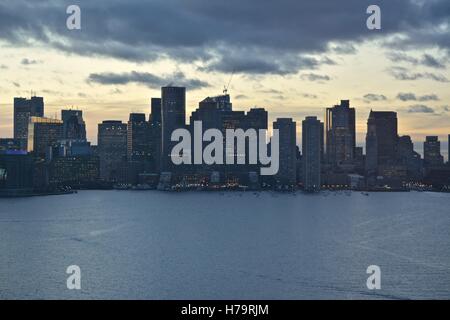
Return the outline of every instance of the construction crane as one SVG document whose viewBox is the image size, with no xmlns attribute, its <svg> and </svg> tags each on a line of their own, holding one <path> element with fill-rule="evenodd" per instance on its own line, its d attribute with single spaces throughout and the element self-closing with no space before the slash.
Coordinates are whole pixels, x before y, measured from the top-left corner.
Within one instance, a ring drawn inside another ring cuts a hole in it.
<svg viewBox="0 0 450 320">
<path fill-rule="evenodd" d="M 228 90 L 234 75 L 235 72 L 234 69 L 230 77 L 228 84 L 224 87 L 223 94 L 226 94 L 224 95 L 228 94 Z"/>
</svg>

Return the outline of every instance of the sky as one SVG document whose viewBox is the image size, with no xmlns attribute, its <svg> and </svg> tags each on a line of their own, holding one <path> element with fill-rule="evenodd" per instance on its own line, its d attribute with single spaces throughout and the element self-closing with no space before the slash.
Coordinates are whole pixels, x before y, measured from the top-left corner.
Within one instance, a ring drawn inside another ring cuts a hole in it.
<svg viewBox="0 0 450 320">
<path fill-rule="evenodd" d="M 130 112 L 150 112 L 150 97 L 160 97 L 160 87 L 169 84 L 187 86 L 187 115 L 191 113 L 205 97 L 220 94 L 231 79 L 229 90 L 235 110 L 247 110 L 254 106 L 267 108 L 271 122 L 278 117 L 292 117 L 297 123 L 299 137 L 301 133 L 301 122 L 305 116 L 317 116 L 323 121 L 325 108 L 338 104 L 340 99 L 350 99 L 357 112 L 357 139 L 359 145 L 363 145 L 368 114 L 372 110 L 398 111 L 400 135 L 411 135 L 419 151 L 425 135 L 439 135 L 445 151 L 450 127 L 450 0 L 391 0 L 387 1 L 345 0 L 156 0 L 146 1 L 128 0 L 64 1 L 0 0 L 0 137 L 12 137 L 13 97 L 29 97 L 32 91 L 45 99 L 46 117 L 59 117 L 62 108 L 75 108 L 83 110 L 89 139 L 96 144 L 97 124 L 102 121 L 114 119 L 126 121 Z M 69 30 L 66 25 L 68 5 L 77 4 L 81 10 L 81 30 Z M 368 6 L 373 4 L 381 7 L 381 30 L 369 30 L 366 25 Z"/>
</svg>

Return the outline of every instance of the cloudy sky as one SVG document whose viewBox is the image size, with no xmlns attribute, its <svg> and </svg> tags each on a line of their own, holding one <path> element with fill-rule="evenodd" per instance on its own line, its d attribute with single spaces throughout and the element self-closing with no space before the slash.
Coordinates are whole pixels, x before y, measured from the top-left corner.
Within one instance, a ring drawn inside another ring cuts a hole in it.
<svg viewBox="0 0 450 320">
<path fill-rule="evenodd" d="M 450 129 L 450 1 L 446 0 L 341 0 L 135 0 L 31 1 L 6 1 L 0 1 L 0 137 L 12 136 L 12 101 L 15 96 L 29 97 L 31 89 L 45 98 L 47 116 L 54 117 L 60 109 L 73 106 L 83 110 L 88 126 L 88 135 L 95 143 L 97 123 L 105 119 L 126 120 L 130 112 L 149 112 L 149 99 L 160 95 L 160 86 L 170 84 L 188 86 L 188 114 L 192 111 L 204 97 L 219 94 L 235 72 L 229 90 L 236 110 L 245 110 L 254 106 L 266 107 L 272 121 L 277 117 L 293 117 L 299 124 L 306 115 L 315 115 L 323 119 L 324 109 L 337 103 L 341 99 L 350 99 L 357 109 L 359 142 L 364 139 L 369 109 L 398 111 L 400 134 L 410 134 L 419 143 L 425 135 L 437 134 L 446 142 Z M 368 30 L 366 8 L 372 4 L 380 5 L 382 15 L 382 30 Z M 81 30 L 67 30 L 67 6 L 75 4 L 81 7 Z"/>
</svg>

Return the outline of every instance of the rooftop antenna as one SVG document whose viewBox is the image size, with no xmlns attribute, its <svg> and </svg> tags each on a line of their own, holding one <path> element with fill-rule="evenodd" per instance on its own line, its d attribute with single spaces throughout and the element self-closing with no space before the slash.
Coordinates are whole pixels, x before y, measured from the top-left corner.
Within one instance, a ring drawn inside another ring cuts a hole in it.
<svg viewBox="0 0 450 320">
<path fill-rule="evenodd" d="M 234 68 L 233 70 L 228 83 L 224 88 L 223 92 L 225 95 L 228 94 L 228 90 L 234 75 L 235 71 Z"/>
</svg>

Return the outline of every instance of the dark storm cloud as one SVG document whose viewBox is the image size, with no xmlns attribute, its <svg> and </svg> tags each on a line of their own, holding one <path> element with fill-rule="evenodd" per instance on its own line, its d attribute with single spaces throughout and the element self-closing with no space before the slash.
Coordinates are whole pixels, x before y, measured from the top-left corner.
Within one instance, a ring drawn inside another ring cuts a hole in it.
<svg viewBox="0 0 450 320">
<path fill-rule="evenodd" d="M 322 65 L 336 65 L 335 61 L 326 56 L 319 58 L 291 54 L 281 53 L 271 49 L 264 50 L 256 48 L 241 48 L 232 50 L 229 48 L 221 49 L 222 55 L 217 55 L 205 66 L 197 68 L 201 71 L 217 71 L 227 73 L 245 73 L 249 75 L 268 74 L 287 75 L 296 73 L 300 70 L 313 70 L 317 69 Z"/>
<path fill-rule="evenodd" d="M 413 0 L 375 1 L 381 6 L 383 32 L 373 32 L 366 29 L 367 7 L 372 4 L 373 0 L 352 0 L 340 1 L 318 0 L 279 0 L 275 1 L 245 0 L 210 1 L 206 0 L 155 0 L 149 1 L 127 0 L 76 0 L 82 11 L 82 31 L 69 31 L 66 27 L 66 7 L 73 2 L 66 0 L 61 1 L 45 0 L 39 1 L 17 0 L 0 3 L 0 38 L 18 46 L 24 46 L 38 41 L 45 45 L 70 53 L 91 56 L 105 56 L 137 62 L 151 61 L 163 57 L 168 57 L 178 61 L 203 62 L 205 70 L 227 72 L 234 71 L 253 74 L 289 74 L 307 68 L 315 68 L 332 61 L 308 61 L 308 55 L 335 53 L 346 54 L 355 52 L 355 45 L 372 39 L 397 34 L 404 36 L 396 44 L 404 47 L 437 46 L 447 51 L 450 47 L 448 32 L 435 31 L 450 19 L 449 1 L 445 0 L 426 1 L 422 4 Z M 429 65 L 436 65 L 437 60 L 427 59 Z M 258 54 L 245 56 L 244 52 L 255 52 Z M 329 43 L 338 43 L 333 48 Z"/>
<path fill-rule="evenodd" d="M 337 54 L 344 55 L 351 54 L 355 54 L 357 53 L 357 49 L 356 48 L 353 44 L 349 43 L 345 44 L 342 44 L 331 47 L 331 51 Z"/>
<path fill-rule="evenodd" d="M 406 62 L 410 63 L 414 65 L 417 65 L 419 61 L 417 58 L 410 56 L 402 52 L 388 52 L 387 54 L 387 58 L 393 62 L 397 62 L 395 63 L 402 62 Z"/>
<path fill-rule="evenodd" d="M 409 113 L 434 113 L 435 111 L 434 109 L 425 105 L 412 105 L 414 106 L 410 106 L 408 110 Z"/>
<path fill-rule="evenodd" d="M 402 101 L 416 101 L 417 99 L 415 95 L 416 94 L 410 93 L 399 93 L 397 96 L 398 99 Z"/>
<path fill-rule="evenodd" d="M 27 59 L 29 58 L 24 58 L 23 60 L 22 58 L 21 64 L 24 65 L 34 65 L 39 63 L 39 61 L 35 60 Z"/>
<path fill-rule="evenodd" d="M 370 93 L 372 94 L 367 94 L 364 96 L 364 100 L 373 102 L 374 101 L 386 101 L 387 99 L 388 98 L 384 95 L 380 94 L 374 94 Z"/>
<path fill-rule="evenodd" d="M 445 69 L 446 67 L 444 63 L 438 59 L 428 54 L 424 54 L 422 59 L 421 61 L 423 65 L 434 68 L 441 69 Z"/>
<path fill-rule="evenodd" d="M 315 73 L 310 73 L 308 74 L 303 74 L 299 77 L 303 80 L 312 81 L 312 82 L 317 81 L 321 82 L 325 81 L 329 81 L 331 80 L 330 76 L 326 75 L 314 74 Z"/>
<path fill-rule="evenodd" d="M 150 88 L 157 88 L 171 84 L 189 87 L 192 90 L 208 87 L 210 85 L 203 81 L 196 79 L 189 79 L 181 72 L 177 72 L 171 75 L 163 77 L 149 73 L 133 71 L 128 73 L 92 73 L 87 80 L 90 83 L 94 83 L 106 85 L 124 85 L 132 83 L 144 85 Z"/>
<path fill-rule="evenodd" d="M 432 73 L 428 72 L 418 72 L 410 71 L 409 69 L 401 67 L 393 67 L 388 71 L 395 79 L 403 81 L 411 81 L 424 79 L 433 80 L 433 81 L 446 83 L 449 82 L 448 78 L 441 74 Z"/>
<path fill-rule="evenodd" d="M 425 95 L 421 96 L 417 96 L 413 93 L 399 93 L 396 98 L 402 101 L 419 101 L 423 102 L 428 101 L 439 101 L 439 97 L 435 94 Z"/>
<path fill-rule="evenodd" d="M 420 65 L 432 68 L 441 69 L 447 69 L 445 64 L 444 59 L 436 58 L 429 54 L 423 54 L 420 59 L 406 54 L 402 52 L 389 52 L 387 55 L 388 59 L 392 61 L 397 63 L 402 62 L 406 62 L 416 66 Z"/>
</svg>

